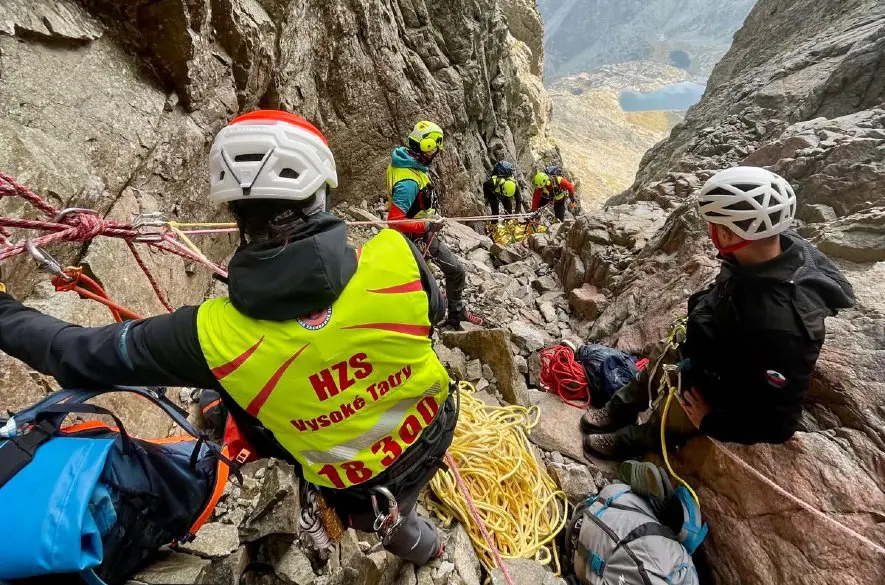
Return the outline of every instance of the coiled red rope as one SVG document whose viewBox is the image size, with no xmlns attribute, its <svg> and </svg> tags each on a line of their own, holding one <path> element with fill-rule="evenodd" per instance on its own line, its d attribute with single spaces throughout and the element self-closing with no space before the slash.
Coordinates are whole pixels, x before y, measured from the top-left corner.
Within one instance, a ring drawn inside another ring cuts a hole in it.
<svg viewBox="0 0 885 585">
<path fill-rule="evenodd" d="M 557 345 L 540 350 L 540 383 L 549 392 L 557 394 L 562 402 L 578 408 L 587 409 L 591 403 L 591 396 L 584 368 L 575 358 L 574 352 L 570 347 L 563 345 Z"/>
</svg>

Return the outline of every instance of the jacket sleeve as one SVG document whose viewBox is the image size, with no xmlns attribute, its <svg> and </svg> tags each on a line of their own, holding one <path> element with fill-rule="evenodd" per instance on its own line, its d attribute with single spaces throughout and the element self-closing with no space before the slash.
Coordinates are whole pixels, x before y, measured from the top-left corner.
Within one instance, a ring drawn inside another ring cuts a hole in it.
<svg viewBox="0 0 885 585">
<path fill-rule="evenodd" d="M 406 179 L 395 184 L 392 191 L 392 196 L 388 214 L 388 220 L 394 221 L 408 219 L 407 213 L 418 196 L 418 186 L 417 182 Z M 395 224 L 389 226 L 405 234 L 414 234 L 418 235 L 423 234 L 426 230 L 426 222 L 422 221 L 415 221 Z"/>
<path fill-rule="evenodd" d="M 570 199 L 574 200 L 575 189 L 573 183 L 563 177 L 560 180 L 560 188 L 567 191 L 569 195 Z"/>
<path fill-rule="evenodd" d="M 514 197 L 514 204 L 515 202 L 514 210 L 516 214 L 522 213 L 524 209 L 523 203 L 521 197 L 521 190 L 518 185 Z"/>
<path fill-rule="evenodd" d="M 542 191 L 539 187 L 534 190 L 532 201 L 532 206 L 531 211 L 535 211 L 539 208 L 542 194 Z"/>
<path fill-rule="evenodd" d="M 201 388 L 219 388 L 203 356 L 199 344 L 196 327 L 197 307 L 184 307 L 171 314 L 99 327 L 82 327 L 59 320 L 27 307 L 6 294 L 0 294 L 0 350 L 22 361 L 43 374 L 52 375 L 62 386 L 92 388 L 112 385 L 189 386 Z"/>
<path fill-rule="evenodd" d="M 488 201 L 492 199 L 495 196 L 491 178 L 485 180 L 482 185 L 484 199 Z"/>
</svg>

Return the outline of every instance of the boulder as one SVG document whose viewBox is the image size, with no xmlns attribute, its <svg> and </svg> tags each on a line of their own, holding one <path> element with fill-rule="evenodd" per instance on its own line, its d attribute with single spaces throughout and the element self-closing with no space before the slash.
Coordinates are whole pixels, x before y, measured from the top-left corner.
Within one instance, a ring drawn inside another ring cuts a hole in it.
<svg viewBox="0 0 885 585">
<path fill-rule="evenodd" d="M 582 464 L 587 464 L 587 460 L 584 455 L 582 442 L 583 438 L 580 429 L 580 419 L 584 411 L 564 403 L 555 394 L 544 392 L 531 392 L 532 396 L 537 399 L 536 403 L 540 410 L 540 416 L 538 424 L 530 431 L 530 441 L 546 451 L 557 452 Z M 615 465 L 607 465 L 594 460 L 594 465 L 605 465 L 607 473 L 616 472 Z"/>
<path fill-rule="evenodd" d="M 278 462 L 267 470 L 256 504 L 249 517 L 239 531 L 241 539 L 245 542 L 252 542 L 274 534 L 293 535 L 298 534 L 298 518 L 300 511 L 297 482 L 292 466 L 282 462 Z"/>
<path fill-rule="evenodd" d="M 509 264 L 521 261 L 526 258 L 527 252 L 526 248 L 520 245 L 502 246 L 500 244 L 494 243 L 490 250 L 490 254 L 505 264 Z"/>
<path fill-rule="evenodd" d="M 555 576 L 546 566 L 534 560 L 526 559 L 509 559 L 504 561 L 507 567 L 509 575 L 512 581 L 513 585 L 565 585 L 565 580 Z M 491 571 L 490 576 L 492 585 L 508 585 L 500 569 L 496 568 Z"/>
<path fill-rule="evenodd" d="M 237 549 L 240 544 L 237 526 L 218 522 L 208 522 L 200 529 L 193 541 L 179 545 L 181 551 L 193 554 L 205 558 L 213 559 L 227 556 Z"/>
<path fill-rule="evenodd" d="M 481 585 L 481 567 L 480 562 L 469 536 L 461 524 L 456 524 L 449 537 L 447 544 L 447 552 L 451 550 L 451 556 L 455 569 L 465 585 Z"/>
<path fill-rule="evenodd" d="M 542 348 L 549 342 L 549 338 L 546 334 L 534 327 L 522 321 L 511 321 L 508 325 L 513 341 L 519 349 L 528 353 L 534 352 Z"/>
<path fill-rule="evenodd" d="M 451 331 L 443 332 L 442 337 L 443 343 L 451 347 L 457 347 L 469 355 L 478 359 L 490 367 L 497 381 L 498 389 L 505 401 L 511 404 L 527 405 L 527 389 L 524 377 L 519 373 L 510 350 L 510 338 L 506 330 L 498 329 L 482 329 L 475 331 L 455 332 Z M 477 379 L 482 377 L 482 367 L 480 364 Z"/>
<path fill-rule="evenodd" d="M 154 562 L 148 567 L 139 572 L 132 578 L 132 582 L 145 585 L 185 585 L 198 584 L 203 582 L 202 578 L 209 569 L 212 561 L 195 556 L 169 551 L 162 551 Z"/>
<path fill-rule="evenodd" d="M 452 242 L 462 253 L 466 255 L 475 250 L 481 248 L 485 250 L 489 250 L 493 248 L 493 243 L 489 237 L 478 233 L 467 225 L 457 222 L 447 222 L 444 231 L 445 239 Z"/>
<path fill-rule="evenodd" d="M 312 585 L 316 580 L 316 575 L 313 570 L 311 563 L 307 556 L 301 549 L 297 542 L 293 542 L 279 557 L 274 559 L 274 571 L 278 578 L 282 580 L 286 585 Z"/>
<path fill-rule="evenodd" d="M 443 344 L 438 344 L 434 346 L 434 350 L 440 361 L 457 380 L 468 380 L 468 373 L 467 360 L 465 355 L 460 349 L 447 347 Z"/>
<path fill-rule="evenodd" d="M 595 495 L 599 489 L 594 480 L 593 473 L 586 465 L 562 461 L 552 463 L 547 466 L 547 471 L 565 493 L 572 504 L 576 505 L 590 496 Z"/>
<path fill-rule="evenodd" d="M 595 320 L 606 306 L 606 297 L 595 287 L 589 284 L 584 284 L 583 286 L 571 290 L 568 298 L 570 307 L 582 318 L 590 321 Z"/>
</svg>

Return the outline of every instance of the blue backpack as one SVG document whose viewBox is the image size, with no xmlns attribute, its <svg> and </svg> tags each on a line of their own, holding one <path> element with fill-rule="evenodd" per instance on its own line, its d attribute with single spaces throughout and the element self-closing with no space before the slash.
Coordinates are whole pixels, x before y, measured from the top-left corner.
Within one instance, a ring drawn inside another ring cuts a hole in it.
<svg viewBox="0 0 885 585">
<path fill-rule="evenodd" d="M 638 371 L 633 358 L 622 351 L 597 344 L 586 344 L 579 347 L 575 355 L 576 360 L 583 366 L 591 393 L 593 407 L 601 407 L 624 385 L 633 381 L 638 377 Z"/>
<path fill-rule="evenodd" d="M 140 387 L 97 391 L 62 390 L 0 422 L 0 510 L 4 510 L 2 525 L 6 543 L 0 547 L 0 583 L 40 576 L 40 583 L 87 583 L 92 585 L 124 583 L 128 577 L 151 562 L 160 546 L 190 540 L 210 516 L 228 478 L 231 463 L 218 446 L 205 440 L 187 420 L 184 412 L 160 394 Z M 157 406 L 184 430 L 186 435 L 154 440 L 131 437 L 113 412 L 86 401 L 111 392 L 128 392 L 143 397 Z M 68 414 L 111 416 L 117 426 L 110 426 L 96 420 L 65 426 L 63 421 Z"/>
</svg>

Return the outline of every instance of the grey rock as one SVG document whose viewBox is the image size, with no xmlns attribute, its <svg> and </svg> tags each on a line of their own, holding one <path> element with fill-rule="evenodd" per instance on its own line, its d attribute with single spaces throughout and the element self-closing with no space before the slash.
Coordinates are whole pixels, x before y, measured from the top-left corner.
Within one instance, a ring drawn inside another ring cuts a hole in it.
<svg viewBox="0 0 885 585">
<path fill-rule="evenodd" d="M 211 559 L 223 557 L 229 555 L 239 547 L 239 537 L 237 527 L 233 525 L 216 522 L 208 522 L 197 533 L 196 537 L 192 542 L 179 544 L 179 549 L 184 552 Z"/>
<path fill-rule="evenodd" d="M 276 575 L 287 585 L 310 585 L 315 582 L 317 577 L 314 573 L 312 566 L 309 559 L 297 544 L 295 543 L 288 547 L 281 557 L 275 559 L 274 568 Z"/>
<path fill-rule="evenodd" d="M 512 321 L 508 326 L 513 340 L 517 347 L 530 353 L 538 350 L 545 346 L 549 338 L 543 333 L 534 327 L 522 321 Z"/>
<path fill-rule="evenodd" d="M 268 469 L 254 508 L 245 524 L 240 529 L 240 536 L 243 541 L 250 542 L 258 540 L 273 534 L 283 534 L 294 535 L 298 533 L 298 517 L 300 508 L 298 500 L 298 492 L 297 485 L 294 480 L 294 470 L 290 465 L 280 462 L 276 466 Z"/>
<path fill-rule="evenodd" d="M 211 565 L 211 561 L 191 555 L 167 551 L 162 551 L 155 562 L 135 575 L 132 580 L 147 585 L 187 585 L 201 583 L 201 578 Z"/>
<path fill-rule="evenodd" d="M 554 462 L 547 466 L 547 471 L 565 493 L 572 504 L 577 504 L 598 492 L 598 488 L 595 482 L 591 471 L 586 465 L 573 463 Z"/>
<path fill-rule="evenodd" d="M 495 376 L 491 368 L 488 364 L 484 363 L 482 366 L 482 373 L 483 377 L 490 380 L 495 378 Z"/>
<path fill-rule="evenodd" d="M 514 585 L 547 585 L 547 579 L 554 577 L 552 573 L 548 571 L 546 567 L 540 563 L 536 561 L 528 559 L 509 559 L 504 561 L 506 565 L 509 575 Z M 492 585 L 507 585 L 502 572 L 499 568 L 491 570 L 490 576 Z"/>
<path fill-rule="evenodd" d="M 481 568 L 479 560 L 470 538 L 462 525 L 458 524 L 453 530 L 447 544 L 447 548 L 452 551 L 451 556 L 456 571 L 466 585 L 481 585 Z"/>
<path fill-rule="evenodd" d="M 558 317 L 556 310 L 552 302 L 546 302 L 541 304 L 540 309 L 541 314 L 546 322 L 549 324 L 557 325 Z M 553 335 L 558 335 L 558 328 L 555 334 Z"/>
<path fill-rule="evenodd" d="M 508 264 L 521 261 L 527 256 L 527 250 L 520 245 L 502 246 L 494 242 L 490 250 L 490 254 L 505 264 Z"/>
<path fill-rule="evenodd" d="M 540 411 L 541 415 L 538 424 L 531 430 L 530 439 L 534 444 L 548 451 L 555 451 L 576 461 L 584 461 L 582 438 L 579 425 L 583 410 L 565 404 L 554 394 L 544 392 L 538 394 Z"/>
<path fill-rule="evenodd" d="M 508 332 L 501 329 L 481 329 L 476 331 L 446 332 L 442 334 L 442 342 L 451 347 L 458 347 L 470 356 L 475 356 L 484 363 L 489 365 L 497 382 L 497 386 L 503 397 L 508 403 L 526 405 L 526 390 L 525 379 L 518 371 L 511 352 Z M 482 365 L 476 367 L 477 381 L 482 375 Z"/>
<path fill-rule="evenodd" d="M 475 382 L 482 378 L 483 372 L 482 366 L 482 362 L 478 359 L 474 359 L 467 363 L 467 380 Z"/>
<path fill-rule="evenodd" d="M 468 373 L 467 360 L 463 352 L 457 348 L 450 348 L 442 344 L 438 344 L 433 348 L 441 363 L 448 369 L 450 373 L 454 375 L 456 379 L 463 380 L 469 379 Z"/>
</svg>

